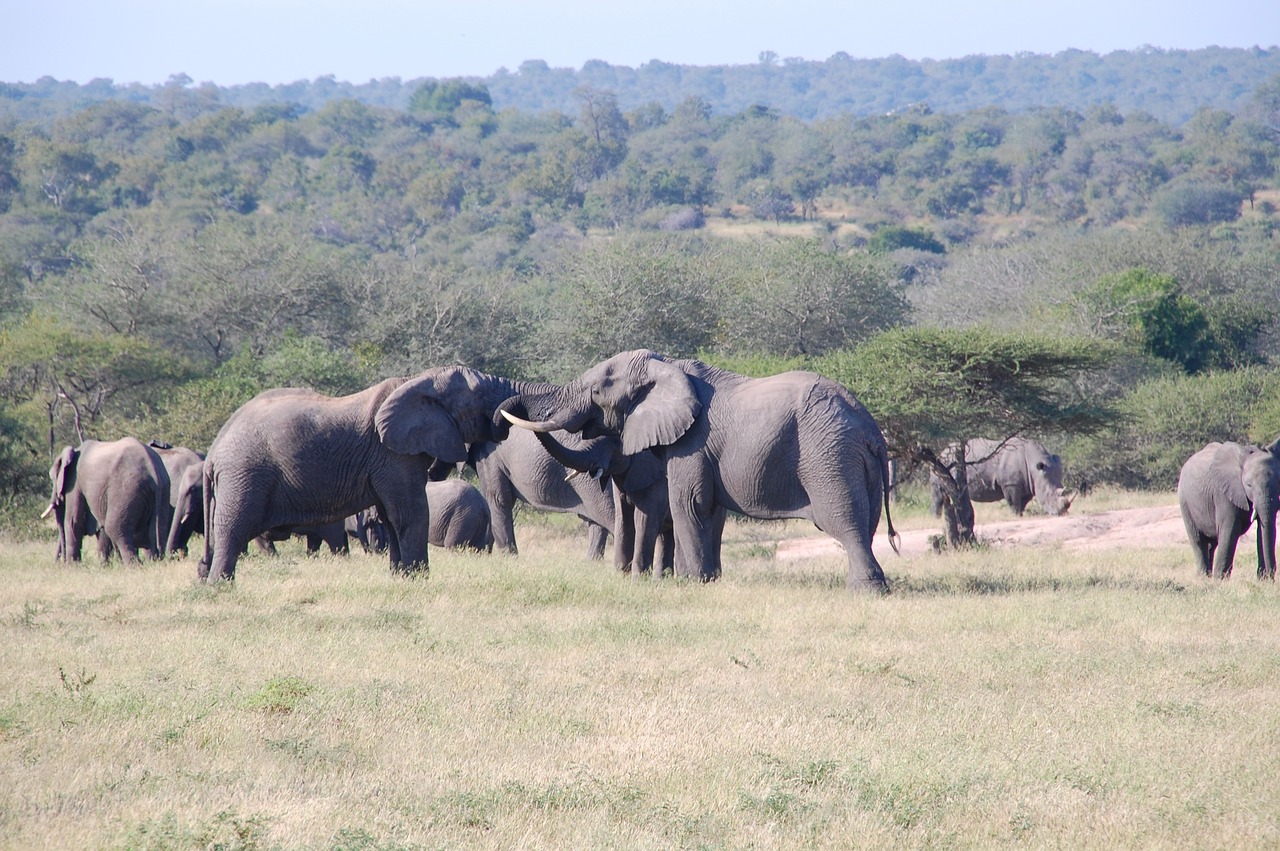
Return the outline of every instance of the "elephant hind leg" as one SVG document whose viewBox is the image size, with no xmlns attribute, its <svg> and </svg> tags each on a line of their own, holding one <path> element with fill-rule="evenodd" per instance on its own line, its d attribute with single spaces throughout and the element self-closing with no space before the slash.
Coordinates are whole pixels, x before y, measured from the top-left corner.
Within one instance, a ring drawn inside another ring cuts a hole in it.
<svg viewBox="0 0 1280 851">
<path fill-rule="evenodd" d="M 816 500 L 811 506 L 813 523 L 820 529 L 838 540 L 845 549 L 848 559 L 847 588 L 851 591 L 887 592 L 888 586 L 883 570 L 872 550 L 874 527 L 879 521 L 879 498 L 883 493 L 877 488 L 871 488 L 852 482 L 845 495 L 835 499 Z M 876 502 L 870 502 L 874 489 Z"/>
</svg>

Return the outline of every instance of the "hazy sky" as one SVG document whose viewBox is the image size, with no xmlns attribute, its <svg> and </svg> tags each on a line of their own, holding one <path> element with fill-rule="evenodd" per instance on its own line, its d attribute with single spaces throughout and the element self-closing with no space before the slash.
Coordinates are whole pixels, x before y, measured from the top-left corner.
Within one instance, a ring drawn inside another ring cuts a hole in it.
<svg viewBox="0 0 1280 851">
<path fill-rule="evenodd" d="M 1280 0 L 819 0 L 524 0 L 143 0 L 0 0 L 0 82 L 31 82 L 45 75 L 82 82 L 101 76 L 119 82 L 161 83 L 178 72 L 223 86 L 249 82 L 284 83 L 330 75 L 353 84 L 384 77 L 486 76 L 503 67 L 514 72 L 528 58 L 577 69 L 591 58 L 635 68 L 651 60 L 694 65 L 753 63 L 762 51 L 819 61 L 841 51 L 860 59 L 900 54 L 909 58 L 951 58 L 974 54 L 1053 53 L 1070 48 L 1104 53 L 1149 45 L 1169 49 L 1280 45 Z"/>
</svg>

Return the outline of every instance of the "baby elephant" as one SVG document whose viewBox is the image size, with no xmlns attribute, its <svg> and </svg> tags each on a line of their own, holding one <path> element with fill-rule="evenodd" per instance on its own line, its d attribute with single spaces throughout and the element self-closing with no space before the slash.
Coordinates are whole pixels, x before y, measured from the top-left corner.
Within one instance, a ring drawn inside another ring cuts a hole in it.
<svg viewBox="0 0 1280 851">
<path fill-rule="evenodd" d="M 493 544 L 489 507 L 483 496 L 476 487 L 459 479 L 448 479 L 441 481 L 434 481 L 426 483 L 426 492 L 429 509 L 428 543 L 449 549 L 466 548 L 482 552 L 490 552 Z"/>
<path fill-rule="evenodd" d="M 1201 572 L 1223 580 L 1231 574 L 1238 541 L 1255 517 L 1257 521 L 1258 578 L 1275 579 L 1276 514 L 1280 506 L 1280 443 L 1279 439 L 1266 448 L 1229 442 L 1211 442 L 1190 458 L 1182 468 L 1178 485 L 1179 504 L 1186 531 Z"/>
</svg>

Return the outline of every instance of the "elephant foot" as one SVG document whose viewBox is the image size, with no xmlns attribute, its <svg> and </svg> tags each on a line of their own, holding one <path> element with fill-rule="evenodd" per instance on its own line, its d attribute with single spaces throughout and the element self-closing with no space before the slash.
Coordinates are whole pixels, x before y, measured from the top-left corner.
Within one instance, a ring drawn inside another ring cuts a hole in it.
<svg viewBox="0 0 1280 851">
<path fill-rule="evenodd" d="M 391 572 L 393 576 L 408 578 L 427 578 L 429 573 L 428 566 L 424 563 L 419 563 L 407 564 L 400 563 L 391 565 Z"/>
<path fill-rule="evenodd" d="M 849 575 L 847 582 L 847 590 L 852 593 L 878 595 L 883 596 L 889 593 L 888 583 L 883 576 L 857 576 Z"/>
</svg>

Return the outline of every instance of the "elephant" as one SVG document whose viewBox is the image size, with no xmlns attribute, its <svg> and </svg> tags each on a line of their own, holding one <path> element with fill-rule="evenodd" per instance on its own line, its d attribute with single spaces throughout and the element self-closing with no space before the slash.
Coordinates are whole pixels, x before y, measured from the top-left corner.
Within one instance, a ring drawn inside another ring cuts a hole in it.
<svg viewBox="0 0 1280 851">
<path fill-rule="evenodd" d="M 344 527 L 348 538 L 356 540 L 361 546 L 365 553 L 380 553 L 385 551 L 387 547 L 387 537 L 385 525 L 378 514 L 376 508 L 370 507 L 347 517 L 344 522 Z"/>
<path fill-rule="evenodd" d="M 173 518 L 170 526 L 166 549 L 170 553 L 181 551 L 185 557 L 191 535 L 197 532 L 204 535 L 204 496 L 203 461 L 199 464 L 187 467 L 183 470 L 179 479 L 171 484 L 174 495 Z"/>
<path fill-rule="evenodd" d="M 489 507 L 482 494 L 474 485 L 457 478 L 451 478 L 441 481 L 429 481 L 426 485 L 427 500 L 431 508 L 428 536 L 428 542 L 433 545 L 449 549 L 466 548 L 481 552 L 490 552 L 493 546 Z"/>
<path fill-rule="evenodd" d="M 270 389 L 247 402 L 225 422 L 211 446 L 203 468 L 206 539 L 198 576 L 218 580 L 233 580 L 237 558 L 249 540 L 269 529 L 335 522 L 375 505 L 387 526 L 390 568 L 397 575 L 426 575 L 429 510 L 425 487 L 432 462 L 456 463 L 467 458 L 467 445 L 505 438 L 509 425 L 495 413 L 499 404 L 516 395 L 541 392 L 552 386 L 518 382 L 457 366 L 433 368 L 413 378 L 390 378 L 357 393 L 335 398 L 299 388 Z"/>
<path fill-rule="evenodd" d="M 303 537 L 306 541 L 306 551 L 308 555 L 315 555 L 319 553 L 322 544 L 328 545 L 332 554 L 348 555 L 349 551 L 345 521 L 337 521 L 328 523 L 291 527 L 276 527 L 256 537 L 254 541 L 261 551 L 276 555 L 275 543 L 285 541 L 295 536 Z"/>
<path fill-rule="evenodd" d="M 1066 514 L 1073 500 L 1072 494 L 1064 489 L 1062 483 L 1063 470 L 1060 456 L 1050 453 L 1037 441 L 1021 437 L 1014 437 L 1003 442 L 981 438 L 971 439 L 966 444 L 965 458 L 977 461 L 969 461 L 966 469 L 971 501 L 976 502 L 995 502 L 1004 500 L 1017 516 L 1022 516 L 1027 506 L 1034 497 L 1047 515 L 1058 516 Z M 940 517 L 945 494 L 936 474 L 930 473 L 930 511 Z"/>
<path fill-rule="evenodd" d="M 126 564 L 139 564 L 139 549 L 154 559 L 162 555 L 169 524 L 169 478 L 162 461 L 154 450 L 132 436 L 113 441 L 86 440 L 77 447 L 65 446 L 50 468 L 52 491 L 50 504 L 42 515 L 55 514 L 59 534 L 58 555 L 64 561 L 80 561 L 84 535 L 97 533 L 99 555 L 105 563 L 115 549 Z"/>
<path fill-rule="evenodd" d="M 1177 490 L 1179 506 L 1187 534 L 1202 574 L 1220 579 L 1230 577 L 1238 540 L 1256 517 L 1258 578 L 1275 580 L 1276 515 L 1280 505 L 1280 443 L 1279 439 L 1265 448 L 1231 442 L 1212 442 L 1190 457 L 1181 469 Z"/>
<path fill-rule="evenodd" d="M 848 589 L 887 592 L 887 582 L 871 546 L 883 505 L 891 543 L 898 546 L 889 513 L 887 483 L 888 448 L 880 428 L 865 407 L 843 386 L 816 373 L 796 371 L 765 378 L 749 378 L 692 360 L 675 360 L 645 349 L 618 354 L 593 366 L 557 391 L 522 395 L 499 410 L 513 423 L 537 431 L 566 430 L 589 438 L 619 435 L 625 455 L 650 449 L 665 463 L 675 542 L 675 575 L 711 582 L 721 574 L 720 547 L 726 511 L 761 519 L 805 518 L 842 543 L 848 556 Z"/>
<path fill-rule="evenodd" d="M 587 522 L 589 531 L 587 554 L 589 559 L 602 559 L 608 532 L 614 528 L 617 513 L 614 496 L 608 484 L 588 479 L 565 480 L 569 470 L 550 456 L 531 433 L 515 429 L 501 443 L 492 441 L 473 444 L 468 455 L 468 464 L 476 471 L 479 488 L 489 506 L 495 548 L 513 554 L 518 552 L 514 530 L 514 505 L 519 500 L 543 511 L 576 514 Z M 615 538 L 615 564 L 620 567 L 626 562 Z"/>
<path fill-rule="evenodd" d="M 169 476 L 171 519 L 166 535 L 165 553 L 181 552 L 185 558 L 191 534 L 203 530 L 202 489 L 202 467 L 205 454 L 185 447 L 173 447 L 153 440 L 148 444 L 159 456 Z"/>
<path fill-rule="evenodd" d="M 634 578 L 649 574 L 658 577 L 673 570 L 674 550 L 673 528 L 670 519 L 665 463 L 649 449 L 630 456 L 622 452 L 621 439 L 610 435 L 587 440 L 566 432 L 537 432 L 537 438 L 552 457 L 570 469 L 596 478 L 607 477 L 617 497 L 618 509 L 614 532 L 619 549 L 632 555 L 626 566 Z M 660 561 L 655 559 L 655 550 L 662 555 Z M 652 570 L 655 564 L 660 565 L 657 571 Z"/>
</svg>

